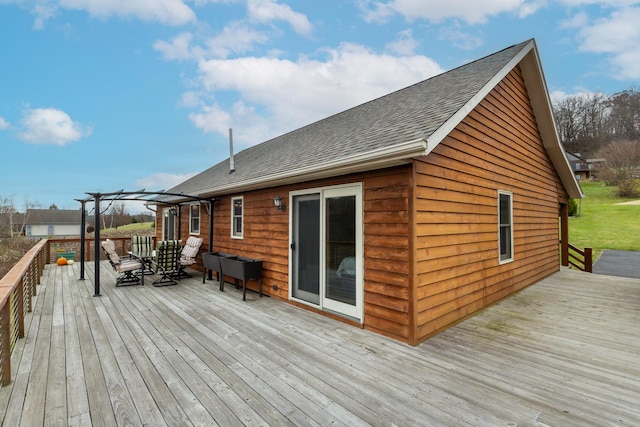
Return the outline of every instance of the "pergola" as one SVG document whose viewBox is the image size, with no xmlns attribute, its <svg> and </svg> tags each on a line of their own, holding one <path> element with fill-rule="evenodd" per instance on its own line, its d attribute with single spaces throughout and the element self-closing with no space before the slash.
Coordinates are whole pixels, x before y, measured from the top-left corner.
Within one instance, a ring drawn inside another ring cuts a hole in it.
<svg viewBox="0 0 640 427">
<path fill-rule="evenodd" d="M 87 192 L 88 197 L 76 200 L 82 205 L 81 228 L 80 257 L 80 280 L 84 280 L 85 245 L 86 223 L 86 204 L 90 202 L 94 202 L 94 259 L 95 265 L 94 292 L 94 296 L 100 296 L 100 224 L 101 202 L 109 202 L 111 204 L 117 201 L 143 201 L 149 204 L 162 205 L 172 205 L 177 206 L 178 225 L 177 233 L 180 237 L 180 223 L 181 205 L 196 202 L 205 204 L 205 209 L 209 217 L 209 232 L 208 239 L 210 251 L 213 246 L 213 225 L 214 220 L 213 211 L 213 205 L 217 199 L 181 193 L 174 193 L 163 191 L 145 191 L 144 189 L 136 191 L 126 191 L 122 190 L 108 193 L 102 193 L 98 192 L 94 193 Z M 171 197 L 171 201 L 163 200 L 163 196 Z"/>
</svg>

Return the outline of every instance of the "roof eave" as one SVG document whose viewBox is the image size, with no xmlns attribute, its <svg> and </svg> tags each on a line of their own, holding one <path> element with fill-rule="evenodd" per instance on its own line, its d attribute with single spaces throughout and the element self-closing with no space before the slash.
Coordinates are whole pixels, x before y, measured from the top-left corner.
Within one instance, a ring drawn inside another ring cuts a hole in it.
<svg viewBox="0 0 640 427">
<path fill-rule="evenodd" d="M 501 81 L 519 64 L 523 74 L 537 121 L 544 146 L 557 173 L 570 198 L 583 198 L 584 196 L 565 155 L 564 150 L 559 139 L 546 84 L 535 41 L 532 40 L 516 55 L 476 94 L 459 110 L 429 137 L 427 153 L 434 149 L 497 85 Z"/>
<path fill-rule="evenodd" d="M 559 138 L 549 95 L 549 94 L 536 45 L 532 40 L 532 47 L 521 61 L 520 65 L 527 87 L 543 144 L 558 175 L 569 197 L 573 199 L 582 199 L 584 195 L 567 158 L 563 147 Z"/>
<path fill-rule="evenodd" d="M 254 178 L 230 184 L 202 190 L 199 195 L 211 196 L 249 191 L 338 176 L 396 166 L 408 163 L 414 157 L 425 155 L 427 150 L 427 141 L 423 138 L 360 154 L 345 157 L 310 167 L 291 170 L 271 175 Z"/>
</svg>

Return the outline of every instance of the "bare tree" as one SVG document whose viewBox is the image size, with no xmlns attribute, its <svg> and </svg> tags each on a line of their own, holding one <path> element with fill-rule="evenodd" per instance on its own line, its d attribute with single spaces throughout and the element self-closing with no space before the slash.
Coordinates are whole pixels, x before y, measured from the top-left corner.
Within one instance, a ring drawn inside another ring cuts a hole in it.
<svg viewBox="0 0 640 427">
<path fill-rule="evenodd" d="M 618 139 L 623 139 L 636 140 L 640 139 L 640 90 L 636 88 L 631 89 L 616 93 L 610 98 L 609 103 L 610 108 L 609 121 L 608 125 L 610 134 L 615 136 Z"/>
<path fill-rule="evenodd" d="M 607 121 L 609 113 L 608 99 L 604 94 L 598 92 L 590 94 L 571 95 L 554 104 L 554 113 L 560 139 L 568 151 L 585 155 L 594 153 L 608 137 L 607 128 Z"/>
<path fill-rule="evenodd" d="M 4 196 L 0 196 L 0 237 L 13 237 L 14 233 L 14 223 L 15 217 L 17 213 L 14 202 L 12 197 Z"/>
<path fill-rule="evenodd" d="M 606 160 L 606 168 L 599 173 L 600 178 L 604 180 L 609 185 L 615 185 L 619 186 L 619 195 L 623 197 L 637 197 L 636 184 L 636 174 L 640 166 L 640 140 L 622 140 L 610 143 L 598 152 L 597 156 Z"/>
<path fill-rule="evenodd" d="M 112 223 L 112 227 L 115 226 L 116 228 L 129 222 L 129 215 L 127 211 L 125 203 L 114 203 L 110 210 L 110 212 Z"/>
</svg>

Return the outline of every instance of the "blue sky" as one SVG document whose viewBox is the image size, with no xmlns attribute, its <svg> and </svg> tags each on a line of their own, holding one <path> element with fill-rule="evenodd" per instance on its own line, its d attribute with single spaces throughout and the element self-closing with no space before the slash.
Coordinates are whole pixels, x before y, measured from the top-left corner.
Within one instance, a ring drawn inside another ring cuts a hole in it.
<svg viewBox="0 0 640 427">
<path fill-rule="evenodd" d="M 11 197 L 20 210 L 26 201 L 46 207 L 54 203 L 60 208 L 76 209 L 85 192 L 148 189 L 166 189 L 228 157 L 228 128 L 233 128 L 236 151 L 533 37 L 537 40 L 548 87 L 553 98 L 598 91 L 609 94 L 639 85 L 640 69 L 640 2 L 619 0 L 447 0 L 0 0 L 0 144 L 3 153 L 0 169 L 0 197 Z"/>
</svg>

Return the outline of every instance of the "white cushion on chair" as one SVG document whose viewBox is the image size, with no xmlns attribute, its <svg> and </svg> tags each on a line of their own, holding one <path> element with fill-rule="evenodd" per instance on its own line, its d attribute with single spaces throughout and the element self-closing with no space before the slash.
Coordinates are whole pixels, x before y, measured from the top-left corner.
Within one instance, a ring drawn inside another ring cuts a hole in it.
<svg viewBox="0 0 640 427">
<path fill-rule="evenodd" d="M 191 236 L 187 239 L 185 246 L 182 250 L 180 259 L 180 263 L 184 265 L 191 265 L 195 263 L 195 259 L 204 239 Z"/>
</svg>

